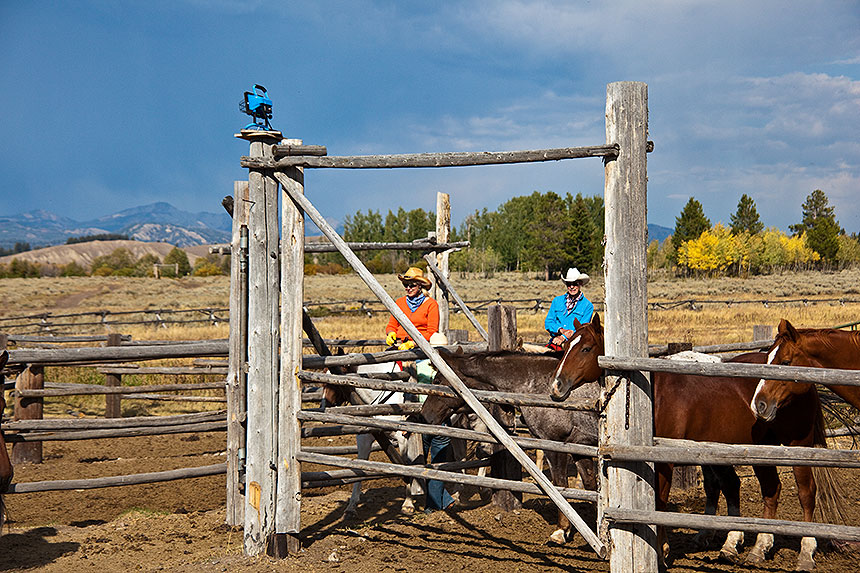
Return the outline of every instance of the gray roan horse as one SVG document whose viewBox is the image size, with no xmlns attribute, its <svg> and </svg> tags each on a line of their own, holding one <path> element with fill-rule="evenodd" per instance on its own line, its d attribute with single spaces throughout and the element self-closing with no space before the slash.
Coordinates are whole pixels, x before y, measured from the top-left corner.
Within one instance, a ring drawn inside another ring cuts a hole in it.
<svg viewBox="0 0 860 573">
<path fill-rule="evenodd" d="M 552 380 L 560 364 L 559 355 L 546 355 L 512 352 L 490 352 L 465 354 L 442 350 L 440 354 L 467 386 L 476 389 L 523 393 L 548 394 Z M 562 410 L 554 408 L 523 406 L 520 410 L 530 432 L 537 438 L 567 443 L 573 443 L 597 446 L 597 412 Z M 430 424 L 439 424 L 453 413 L 467 407 L 461 399 L 436 396 L 428 396 L 422 409 L 423 418 Z M 552 482 L 557 486 L 567 487 L 569 453 L 545 452 L 550 464 Z M 586 488 L 596 491 L 596 470 L 593 458 L 578 458 L 575 464 Z M 559 528 L 550 536 L 554 542 L 564 543 L 570 534 L 570 524 L 565 516 L 559 512 L 558 521 Z M 599 392 L 598 384 L 587 384 L 576 390 L 576 397 L 597 399 Z M 437 373 L 436 384 L 446 384 L 445 378 Z"/>
</svg>

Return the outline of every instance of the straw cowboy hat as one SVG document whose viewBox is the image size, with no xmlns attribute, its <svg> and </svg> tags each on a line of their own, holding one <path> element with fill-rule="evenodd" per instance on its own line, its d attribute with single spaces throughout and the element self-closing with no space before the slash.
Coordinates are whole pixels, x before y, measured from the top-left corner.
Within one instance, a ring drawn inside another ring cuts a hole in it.
<svg viewBox="0 0 860 573">
<path fill-rule="evenodd" d="M 423 271 L 419 268 L 410 266 L 404 274 L 398 274 L 398 279 L 403 282 L 412 281 L 421 283 L 424 288 L 429 288 L 432 284 L 430 280 L 424 276 Z"/>
<path fill-rule="evenodd" d="M 562 277 L 562 281 L 566 283 L 571 283 L 579 281 L 583 287 L 585 285 L 590 281 L 590 277 L 584 273 L 580 273 L 577 268 L 569 268 L 566 275 Z"/>
</svg>

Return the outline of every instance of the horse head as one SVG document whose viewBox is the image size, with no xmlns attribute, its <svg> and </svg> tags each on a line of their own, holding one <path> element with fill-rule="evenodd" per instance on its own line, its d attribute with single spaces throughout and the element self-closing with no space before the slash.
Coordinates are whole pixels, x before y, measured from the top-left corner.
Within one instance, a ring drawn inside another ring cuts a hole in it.
<svg viewBox="0 0 860 573">
<path fill-rule="evenodd" d="M 563 346 L 563 356 L 557 368 L 551 387 L 551 396 L 554 400 L 561 401 L 565 400 L 572 391 L 583 384 L 597 380 L 603 374 L 603 370 L 598 364 L 598 357 L 604 354 L 604 332 L 597 313 L 595 313 L 590 323 L 580 324 L 578 320 L 574 320 L 575 333 Z"/>
<path fill-rule="evenodd" d="M 753 412 L 757 417 L 766 421 L 772 421 L 776 416 L 778 409 L 789 401 L 795 396 L 805 394 L 813 384 L 779 380 L 769 380 L 761 379 L 752 398 L 750 405 Z M 815 367 L 823 366 L 807 353 L 804 343 L 804 334 L 799 331 L 785 319 L 781 319 L 778 328 L 778 332 L 773 344 L 768 351 L 766 364 Z"/>
</svg>

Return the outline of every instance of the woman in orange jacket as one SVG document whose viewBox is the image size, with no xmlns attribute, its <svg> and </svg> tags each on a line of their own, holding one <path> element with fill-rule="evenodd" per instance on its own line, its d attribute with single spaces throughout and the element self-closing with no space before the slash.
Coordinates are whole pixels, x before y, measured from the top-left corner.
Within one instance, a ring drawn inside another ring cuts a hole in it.
<svg viewBox="0 0 860 573">
<path fill-rule="evenodd" d="M 398 278 L 403 284 L 407 294 L 395 301 L 398 306 L 416 327 L 425 339 L 429 340 L 434 333 L 438 332 L 439 322 L 439 314 L 438 303 L 424 292 L 431 286 L 431 281 L 425 276 L 420 268 L 411 267 L 403 274 L 398 274 Z M 386 327 L 386 343 L 390 346 L 397 345 L 401 350 L 413 348 L 415 345 L 402 326 L 392 315 Z"/>
</svg>

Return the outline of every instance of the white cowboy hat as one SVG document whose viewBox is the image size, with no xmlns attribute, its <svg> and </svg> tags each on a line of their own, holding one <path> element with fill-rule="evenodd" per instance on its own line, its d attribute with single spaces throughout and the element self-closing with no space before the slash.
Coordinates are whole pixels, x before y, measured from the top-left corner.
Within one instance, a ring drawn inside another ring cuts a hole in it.
<svg viewBox="0 0 860 573">
<path fill-rule="evenodd" d="M 435 332 L 437 333 L 432 334 L 428 342 L 434 347 L 439 346 L 444 346 L 448 344 L 447 338 L 444 334 L 440 332 Z"/>
<path fill-rule="evenodd" d="M 576 267 L 567 269 L 567 274 L 563 276 L 561 280 L 566 283 L 571 283 L 579 281 L 583 286 L 587 284 L 590 280 L 590 278 L 587 274 L 579 272 Z"/>
</svg>

